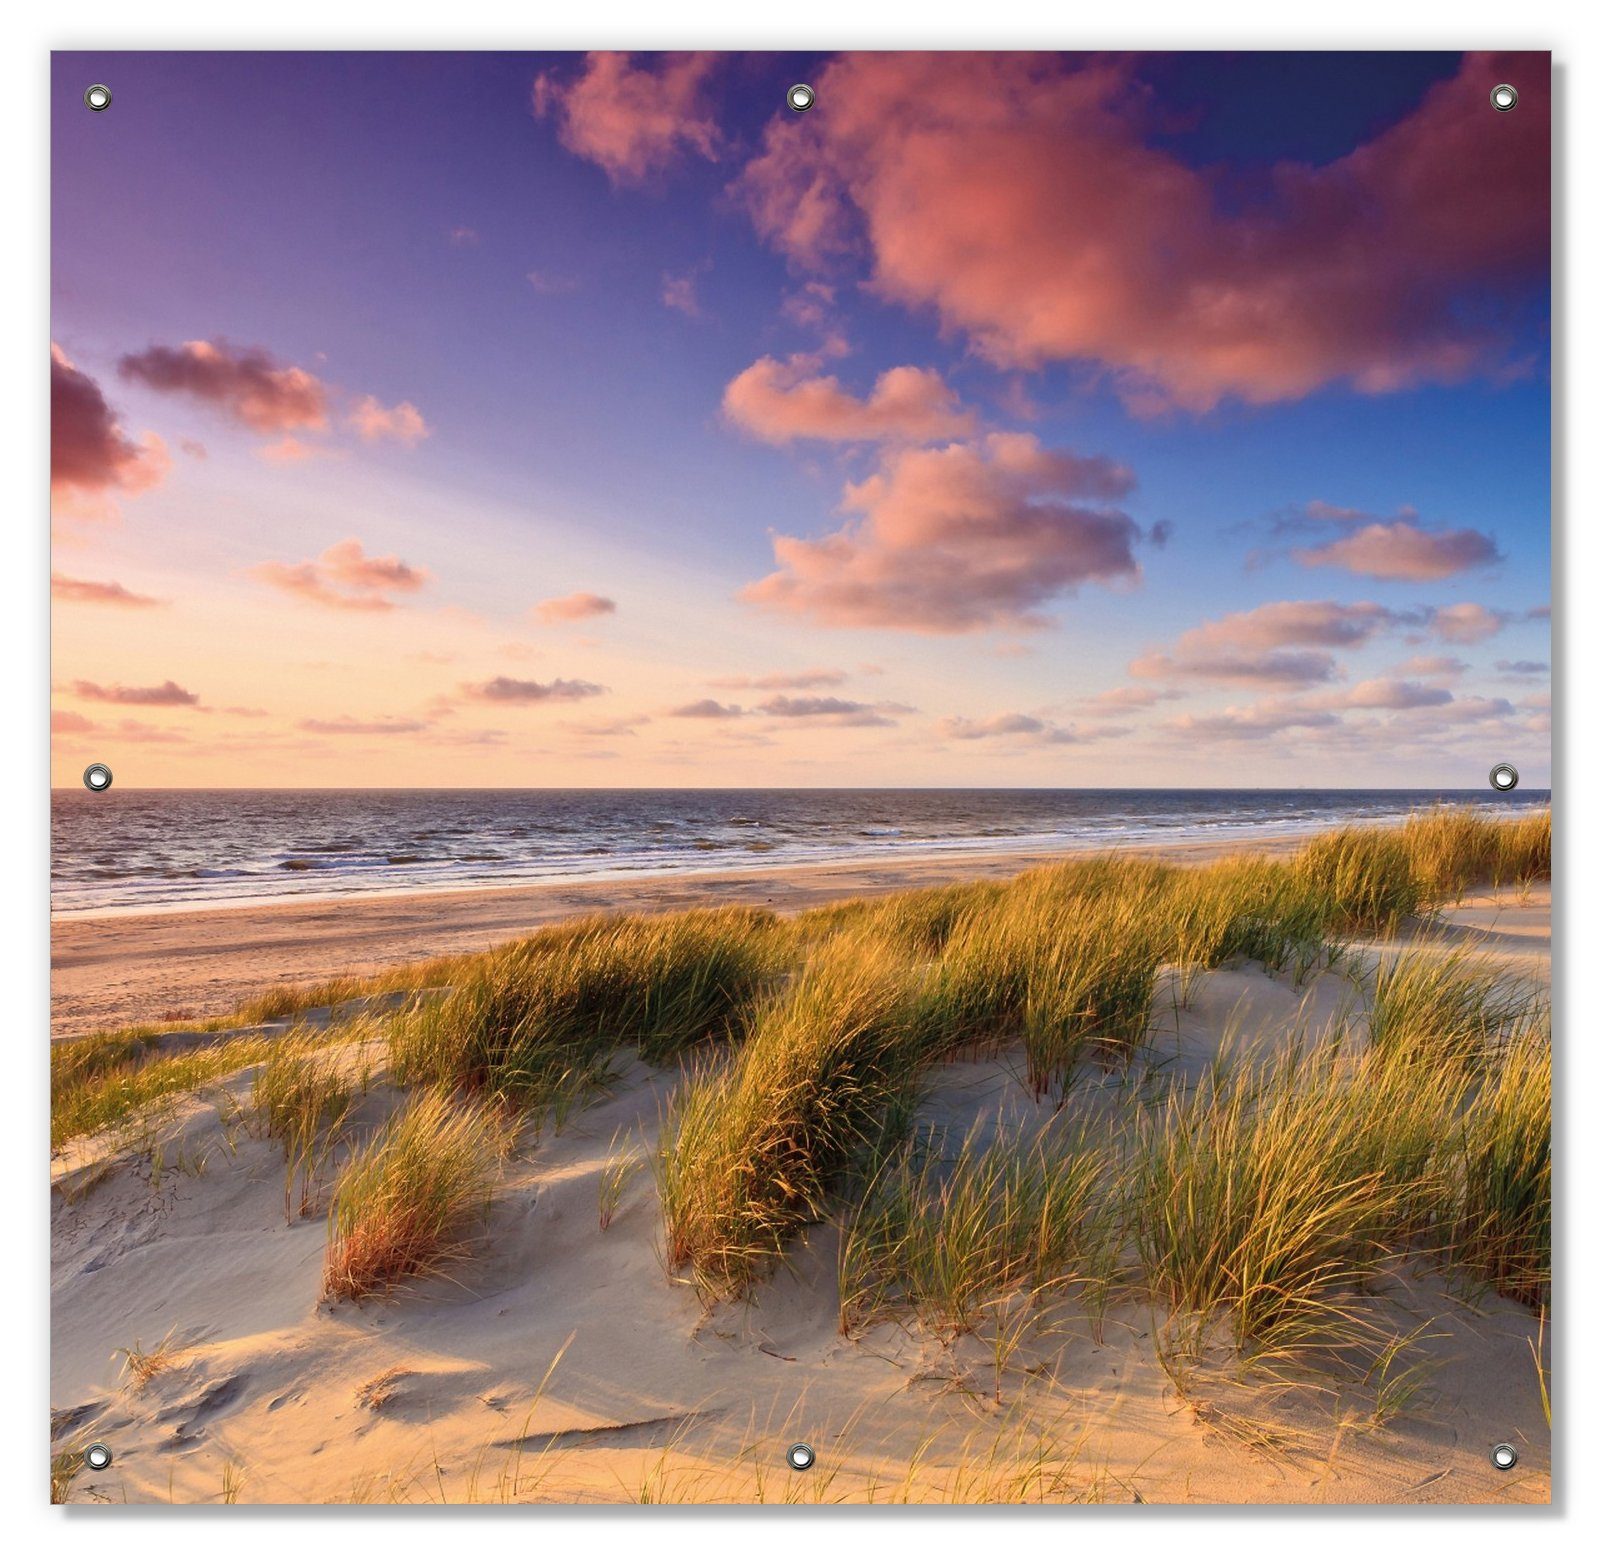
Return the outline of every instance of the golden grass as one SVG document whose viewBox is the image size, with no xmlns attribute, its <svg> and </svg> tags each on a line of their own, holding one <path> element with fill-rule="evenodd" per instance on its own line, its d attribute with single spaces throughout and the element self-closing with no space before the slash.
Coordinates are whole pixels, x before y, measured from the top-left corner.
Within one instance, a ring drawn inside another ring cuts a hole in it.
<svg viewBox="0 0 1602 1555">
<path fill-rule="evenodd" d="M 905 1310 L 947 1337 L 975 1331 L 988 1313 L 997 1321 L 1006 1298 L 1021 1293 L 1036 1301 L 1046 1291 L 1082 1294 L 1106 1278 L 1113 1227 L 1105 1211 L 1105 1175 L 1109 1164 L 1104 1146 L 1084 1132 L 1058 1126 L 1027 1140 L 1004 1133 L 986 1142 L 971 1132 L 948 1158 L 937 1139 L 896 1154 L 843 1225 L 839 1264 L 840 1328 L 848 1333 Z M 1005 1336 L 1001 1322 L 994 1321 L 997 1338 Z"/>
<path fill-rule="evenodd" d="M 241 1038 L 181 1053 L 141 1060 L 136 1049 L 108 1063 L 100 1055 L 112 1050 L 110 1044 L 97 1048 L 93 1061 L 75 1064 L 69 1056 L 60 1071 L 53 1071 L 51 1107 L 51 1145 L 54 1152 L 76 1137 L 148 1123 L 163 1103 L 176 1102 L 267 1057 L 271 1041 L 261 1038 Z"/>
<path fill-rule="evenodd" d="M 341 1027 L 338 1047 L 316 1034 L 291 1033 L 276 1042 L 254 1078 L 251 1101 L 263 1133 L 280 1144 L 285 1154 L 285 1212 L 287 1221 L 311 1213 L 316 1204 L 318 1175 L 339 1141 L 359 1093 L 366 1090 L 370 1078 L 368 1062 L 361 1052 L 361 1044 L 373 1031 L 372 1021 Z"/>
<path fill-rule="evenodd" d="M 491 1094 L 534 1112 L 605 1082 L 618 1048 L 633 1045 L 647 1061 L 666 1063 L 700 1041 L 729 1036 L 738 1029 L 750 1004 L 780 966 L 786 937 L 776 915 L 742 907 L 650 916 L 616 916 L 582 921 L 482 957 L 443 1000 L 411 1007 L 391 1023 L 390 1049 L 396 1075 L 404 1083 L 444 1085 Z"/>
<path fill-rule="evenodd" d="M 749 1036 L 729 1060 L 703 1069 L 683 1085 L 666 1124 L 658 1165 L 670 1265 L 688 1266 L 703 1289 L 720 1294 L 742 1290 L 796 1227 L 822 1217 L 847 1175 L 871 1170 L 906 1122 L 930 1039 L 928 1030 L 916 1019 L 912 969 L 898 950 L 880 940 L 845 938 L 830 941 L 785 988 L 754 1013 Z"/>
<path fill-rule="evenodd" d="M 1551 1301 L 1551 1102 L 1552 1060 L 1549 1031 L 1538 1016 L 1503 1047 L 1489 1076 L 1463 1117 L 1459 1136 L 1461 1185 L 1453 1252 L 1462 1266 L 1491 1283 L 1499 1292 L 1542 1309 Z"/>
<path fill-rule="evenodd" d="M 414 1098 L 344 1163 L 334 1185 L 323 1286 L 326 1297 L 357 1299 L 386 1290 L 399 1281 L 435 1269 L 459 1250 L 461 1235 L 474 1214 L 486 1211 L 508 1141 L 506 1124 L 491 1107 L 429 1091 Z"/>
</svg>

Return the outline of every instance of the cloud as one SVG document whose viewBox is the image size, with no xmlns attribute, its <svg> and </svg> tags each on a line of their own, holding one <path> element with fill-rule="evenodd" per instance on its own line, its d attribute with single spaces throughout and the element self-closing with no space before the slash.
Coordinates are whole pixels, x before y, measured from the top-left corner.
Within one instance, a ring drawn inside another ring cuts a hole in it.
<svg viewBox="0 0 1602 1555">
<path fill-rule="evenodd" d="M 1186 693 L 1174 690 L 1152 687 L 1120 686 L 1080 699 L 1079 705 L 1090 710 L 1111 711 L 1126 711 L 1149 707 L 1160 701 L 1177 699 Z"/>
<path fill-rule="evenodd" d="M 410 447 L 431 434 L 419 410 L 409 401 L 403 401 L 391 407 L 384 407 L 373 395 L 365 395 L 357 402 L 349 415 L 347 424 L 366 441 L 394 440 Z"/>
<path fill-rule="evenodd" d="M 188 736 L 172 729 L 123 718 L 111 732 L 114 739 L 122 743 L 173 744 L 190 744 Z"/>
<path fill-rule="evenodd" d="M 321 605 L 339 609 L 385 611 L 395 607 L 391 594 L 414 592 L 425 584 L 429 574 L 393 556 L 367 556 L 359 540 L 350 538 L 330 546 L 316 560 L 294 564 L 268 562 L 251 569 L 251 575 L 275 587 Z"/>
<path fill-rule="evenodd" d="M 707 682 L 711 686 L 718 689 L 803 690 L 840 686 L 848 679 L 846 672 L 835 669 L 816 668 L 793 672 L 773 672 L 755 676 L 739 675 L 715 678 Z"/>
<path fill-rule="evenodd" d="M 1293 558 L 1305 566 L 1336 566 L 1361 575 L 1390 580 L 1433 581 L 1503 561 L 1492 537 L 1471 528 L 1436 530 L 1425 529 L 1404 516 L 1386 520 L 1347 510 L 1333 510 L 1322 504 L 1309 504 L 1309 513 L 1318 506 L 1327 520 L 1354 524 L 1353 532 L 1320 545 L 1293 550 Z"/>
<path fill-rule="evenodd" d="M 723 397 L 723 410 L 732 422 L 764 441 L 782 445 L 802 438 L 836 442 L 928 442 L 966 436 L 974 429 L 974 419 L 935 369 L 897 366 L 880 374 L 866 400 L 853 397 L 833 375 L 818 375 L 818 357 L 800 354 L 783 363 L 764 355 L 729 383 Z"/>
<path fill-rule="evenodd" d="M 553 71 L 542 72 L 534 81 L 533 106 L 536 117 L 554 117 L 561 143 L 570 151 L 599 165 L 615 185 L 636 184 L 675 165 L 684 155 L 693 154 L 716 161 L 721 140 L 707 100 L 706 84 L 718 56 L 708 53 L 662 54 L 655 69 L 634 65 L 626 53 L 600 52 L 589 54 L 579 75 L 564 81 Z"/>
<path fill-rule="evenodd" d="M 1144 654 L 1130 663 L 1128 672 L 1139 677 L 1163 679 L 1188 678 L 1224 685 L 1297 687 L 1334 679 L 1336 668 L 1334 657 L 1326 652 L 1311 650 L 1273 650 L 1256 652 L 1222 649 L 1213 651 L 1196 651 L 1179 658 L 1163 653 Z"/>
<path fill-rule="evenodd" d="M 73 694 L 81 699 L 124 705 L 157 706 L 196 706 L 199 701 L 198 694 L 188 691 L 170 679 L 158 686 L 146 687 L 107 686 L 84 680 L 75 681 L 72 686 Z"/>
<path fill-rule="evenodd" d="M 1512 703 L 1506 698 L 1468 697 L 1455 699 L 1450 705 L 1431 710 L 1430 716 L 1442 722 L 1455 723 L 1476 723 L 1511 716 L 1515 710 Z"/>
<path fill-rule="evenodd" d="M 562 721 L 560 727 L 569 732 L 588 738 L 616 737 L 620 736 L 634 738 L 638 727 L 649 724 L 652 720 L 648 715 L 632 715 L 607 720 L 573 721 Z"/>
<path fill-rule="evenodd" d="M 744 716 L 743 709 L 738 705 L 721 703 L 711 698 L 705 698 L 670 709 L 667 716 L 678 718 L 705 719 L 734 719 Z"/>
<path fill-rule="evenodd" d="M 1216 713 L 1184 714 L 1170 721 L 1166 726 L 1171 731 L 1188 737 L 1209 739 L 1258 740 L 1268 739 L 1287 730 L 1333 727 L 1341 721 L 1332 711 L 1311 708 L 1281 700 L 1270 701 L 1243 707 L 1230 707 Z"/>
<path fill-rule="evenodd" d="M 759 711 L 769 716 L 787 719 L 818 719 L 839 727 L 880 727 L 893 725 L 894 719 L 886 715 L 913 711 L 904 705 L 885 702 L 870 704 L 829 696 L 809 696 L 793 697 L 781 694 L 767 699 L 759 704 Z"/>
<path fill-rule="evenodd" d="M 135 593 L 116 581 L 97 581 L 73 578 L 56 572 L 51 572 L 51 594 L 53 598 L 71 602 L 141 608 L 160 606 L 169 602 L 154 597 Z"/>
<path fill-rule="evenodd" d="M 1186 678 L 1227 685 L 1292 687 L 1327 681 L 1335 677 L 1335 659 L 1328 649 L 1361 645 L 1380 630 L 1396 625 L 1401 618 L 1394 612 L 1371 602 L 1343 604 L 1332 601 L 1277 601 L 1209 621 L 1180 635 L 1171 653 L 1155 651 L 1140 656 L 1129 665 L 1130 673 L 1141 678 Z"/>
<path fill-rule="evenodd" d="M 323 431 L 328 425 L 328 392 L 318 378 L 301 368 L 279 363 L 261 348 L 235 348 L 222 341 L 191 340 L 176 348 L 156 345 L 143 352 L 123 356 L 118 364 L 121 377 L 160 392 L 187 394 L 206 403 L 255 432 L 284 433 L 298 430 Z"/>
<path fill-rule="evenodd" d="M 540 619 L 547 622 L 573 621 L 613 614 L 618 609 L 614 600 L 591 592 L 577 592 L 569 595 L 540 601 L 535 607 L 535 612 Z"/>
<path fill-rule="evenodd" d="M 1459 644 L 1473 644 L 1494 635 L 1502 629 L 1506 619 L 1503 614 L 1479 604 L 1465 602 L 1432 610 L 1429 614 L 1429 624 L 1434 633 L 1444 641 Z"/>
<path fill-rule="evenodd" d="M 800 122 L 780 111 L 734 188 L 760 235 L 797 265 L 824 275 L 860 261 L 877 296 L 935 317 L 1000 368 L 1030 368 L 1058 360 L 1098 364 L 1135 410 L 1206 409 L 1231 396 L 1254 404 L 1296 399 L 1333 382 L 1374 394 L 1508 367 L 1505 325 L 1544 282 L 1549 250 L 1549 104 L 1546 62 L 1540 55 L 1467 55 L 1454 78 L 1431 87 L 1411 112 L 1346 155 L 1320 166 L 1286 161 L 1265 170 L 1245 198 L 1225 167 L 1195 167 L 1155 141 L 1162 125 L 1136 56 L 869 53 L 837 57 L 816 79 L 822 109 Z M 1485 113 L 1491 85 L 1508 78 L 1529 86 L 1518 114 Z"/>
<path fill-rule="evenodd" d="M 428 728 L 426 723 L 412 719 L 396 718 L 358 719 L 345 714 L 334 720 L 312 718 L 300 720 L 296 727 L 307 732 L 324 735 L 361 736 L 417 733 Z"/>
<path fill-rule="evenodd" d="M 137 443 L 125 433 L 97 383 L 77 368 L 54 342 L 51 347 L 51 494 L 78 517 L 104 517 L 110 512 L 106 500 L 111 493 L 136 494 L 160 482 L 170 465 L 163 443 L 152 435 Z"/>
<path fill-rule="evenodd" d="M 1107 725 L 1081 728 L 1062 725 L 1020 712 L 1008 712 L 977 720 L 962 717 L 949 717 L 939 720 L 935 727 L 938 734 L 948 738 L 963 741 L 1000 740 L 1011 744 L 1035 745 L 1084 744 L 1099 740 L 1124 737 L 1133 731 L 1125 727 Z"/>
<path fill-rule="evenodd" d="M 1457 678 L 1470 667 L 1464 660 L 1450 655 L 1414 655 L 1396 667 L 1396 674 L 1403 676 L 1411 676 Z"/>
<path fill-rule="evenodd" d="M 446 236 L 448 241 L 452 246 L 461 247 L 474 247 L 480 242 L 480 233 L 475 229 L 464 224 L 448 229 Z"/>
<path fill-rule="evenodd" d="M 558 679 L 548 682 L 522 680 L 497 675 L 489 681 L 463 686 L 463 692 L 476 699 L 504 703 L 534 703 L 575 701 L 605 694 L 605 687 L 579 679 Z"/>
<path fill-rule="evenodd" d="M 1546 674 L 1551 667 L 1547 661 L 1519 660 L 1510 660 L 1502 659 L 1495 662 L 1495 669 L 1501 673 L 1525 676 Z"/>
<path fill-rule="evenodd" d="M 1031 434 L 1000 433 L 938 449 L 899 449 L 888 452 L 878 472 L 846 488 L 843 507 L 862 518 L 816 541 L 777 535 L 772 541 L 779 569 L 741 590 L 739 598 L 767 609 L 810 617 L 827 626 L 892 628 L 928 633 L 956 633 L 995 628 L 1023 629 L 1045 625 L 1038 607 L 1085 582 L 1134 580 L 1140 572 L 1132 551 L 1141 531 L 1125 513 L 1095 504 L 1128 492 L 1134 481 L 1127 470 L 1107 460 L 1045 449 Z"/>
<path fill-rule="evenodd" d="M 700 318 L 700 308 L 697 293 L 697 276 L 694 270 L 679 274 L 663 273 L 661 297 L 665 306 L 680 312 L 691 318 Z"/>
<path fill-rule="evenodd" d="M 91 732 L 96 727 L 93 722 L 83 715 L 74 711 L 51 709 L 51 733 L 65 735 Z"/>
<path fill-rule="evenodd" d="M 1453 701 L 1452 692 L 1442 687 L 1428 687 L 1417 682 L 1390 678 L 1372 678 L 1338 692 L 1324 693 L 1301 699 L 1300 705 L 1306 708 L 1384 710 L 1403 710 L 1442 706 Z"/>
</svg>

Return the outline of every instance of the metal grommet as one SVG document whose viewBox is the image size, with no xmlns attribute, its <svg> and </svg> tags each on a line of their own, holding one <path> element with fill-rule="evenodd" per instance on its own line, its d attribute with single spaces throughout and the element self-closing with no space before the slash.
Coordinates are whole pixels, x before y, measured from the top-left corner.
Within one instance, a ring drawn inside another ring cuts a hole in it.
<svg viewBox="0 0 1602 1555">
<path fill-rule="evenodd" d="M 85 1450 L 83 1456 L 86 1466 L 97 1472 L 102 1471 L 109 1467 L 114 1459 L 111 1450 L 105 1443 L 96 1442 L 89 1445 Z"/>
<path fill-rule="evenodd" d="M 790 1467 L 797 1472 L 804 1472 L 810 1469 L 816 1461 L 814 1451 L 808 1444 L 799 1442 L 789 1447 L 786 1453 L 786 1459 Z"/>
<path fill-rule="evenodd" d="M 102 763 L 93 763 L 84 770 L 83 779 L 85 786 L 93 792 L 105 792 L 112 784 L 113 776 L 110 768 Z"/>
<path fill-rule="evenodd" d="M 110 106 L 112 99 L 112 94 L 109 87 L 100 83 L 96 83 L 89 86 L 84 93 L 84 102 L 92 111 L 99 112 L 103 111 Z"/>
<path fill-rule="evenodd" d="M 1515 1448 L 1509 1443 L 1503 1443 L 1495 1444 L 1491 1451 L 1491 1461 L 1498 1470 L 1506 1471 L 1512 1469 L 1518 1461 L 1518 1454 Z"/>
<path fill-rule="evenodd" d="M 1490 772 L 1489 779 L 1492 788 L 1499 792 L 1510 792 L 1517 787 L 1519 780 L 1517 769 L 1509 763 L 1504 762 L 1494 765 Z"/>
<path fill-rule="evenodd" d="M 1490 97 L 1493 107 L 1500 112 L 1510 112 L 1517 106 L 1518 98 L 1517 89 L 1510 84 L 1502 83 L 1493 87 Z"/>
<path fill-rule="evenodd" d="M 787 105 L 795 112 L 805 112 L 813 106 L 816 100 L 815 90 L 809 85 L 804 83 L 798 83 L 789 88 L 786 97 Z"/>
</svg>

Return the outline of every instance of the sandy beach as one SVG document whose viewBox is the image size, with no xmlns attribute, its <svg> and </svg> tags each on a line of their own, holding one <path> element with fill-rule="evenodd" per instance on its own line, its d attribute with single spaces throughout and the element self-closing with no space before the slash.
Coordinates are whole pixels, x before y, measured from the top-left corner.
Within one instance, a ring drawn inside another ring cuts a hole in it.
<svg viewBox="0 0 1602 1555">
<path fill-rule="evenodd" d="M 589 882 L 293 901 L 173 912 L 56 917 L 52 925 L 52 1038 L 70 1037 L 138 1023 L 177 1023 L 219 1016 L 268 986 L 311 984 L 338 976 L 371 974 L 430 957 L 482 951 L 564 918 L 600 911 L 668 911 L 714 904 L 756 905 L 788 913 L 839 899 L 975 879 L 1003 879 L 1069 855 L 1059 852 L 946 852 L 858 864 L 833 863 L 706 873 L 679 873 Z M 1200 863 L 1243 846 L 1185 843 L 1126 849 L 1141 855 Z M 1253 852 L 1288 852 L 1301 838 L 1287 835 L 1252 845 Z"/>
<path fill-rule="evenodd" d="M 1371 1387 L 1296 1389 L 1217 1376 L 1191 1378 L 1183 1397 L 1154 1350 L 1156 1312 L 1134 1303 L 1094 1315 L 1067 1301 L 1032 1326 L 1004 1367 L 977 1334 L 946 1341 L 913 1324 L 879 1323 L 851 1338 L 838 1330 L 838 1226 L 813 1226 L 747 1300 L 706 1305 L 664 1266 L 656 1180 L 644 1169 L 628 1175 L 607 1230 L 596 1219 L 605 1175 L 621 1150 L 652 1154 L 675 1074 L 632 1060 L 601 1100 L 511 1156 L 484 1227 L 444 1270 L 375 1301 L 331 1303 L 318 1298 L 327 1227 L 318 1213 L 286 1220 L 283 1153 L 229 1116 L 249 1101 L 249 1074 L 176 1107 L 160 1158 L 99 1143 L 56 1161 L 52 1394 L 59 1438 L 115 1443 L 116 1464 L 72 1497 L 203 1502 L 630 1500 L 1054 1499 L 1171 1502 L 1544 1502 L 1550 1495 L 1549 1445 L 1532 1348 L 1542 1331 L 1529 1306 L 1464 1288 L 1424 1266 L 1397 1270 L 1373 1296 L 1387 1332 L 1429 1331 L 1417 1380 L 1382 1421 Z M 1183 1008 L 1166 980 L 1158 989 L 1147 1034 L 1149 1073 L 1195 1080 L 1234 1032 L 1269 1046 L 1347 1015 L 1376 946 L 1357 944 L 1346 963 L 1303 984 L 1248 963 L 1207 972 Z M 1017 1054 L 940 1065 L 920 1106 L 918 1123 L 981 1136 L 1041 1125 L 1052 1109 L 1019 1086 Z M 1476 895 L 1441 916 L 1443 943 L 1471 943 L 1504 960 L 1510 977 L 1547 978 L 1551 899 L 1544 889 Z M 384 955 L 423 904 L 408 901 L 346 940 L 347 954 Z M 464 937 L 507 930 L 536 904 L 485 897 Z M 781 1458 L 795 1440 L 813 1446 L 819 1466 L 796 1475 Z M 376 1118 L 397 1099 L 381 1072 L 362 1107 Z M 843 882 L 774 885 L 795 906 Z M 1493 1441 L 1517 1444 L 1517 1469 L 1501 1473 L 1487 1459 Z M 289 910 L 279 953 L 310 926 L 304 911 Z M 1050 1463 L 1049 1483 L 1018 1476 L 1031 1454 Z M 145 1377 L 125 1365 L 127 1351 L 158 1358 Z M 229 950 L 209 951 L 221 991 Z"/>
</svg>

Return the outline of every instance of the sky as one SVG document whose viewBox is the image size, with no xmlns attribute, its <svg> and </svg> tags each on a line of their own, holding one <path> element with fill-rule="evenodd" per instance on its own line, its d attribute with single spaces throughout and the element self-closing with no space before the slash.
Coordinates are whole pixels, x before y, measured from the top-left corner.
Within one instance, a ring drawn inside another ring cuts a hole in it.
<svg viewBox="0 0 1602 1555">
<path fill-rule="evenodd" d="M 104 761 L 120 786 L 600 786 L 1481 787 L 1496 761 L 1550 783 L 1549 57 L 1545 54 L 813 55 L 56 53 L 52 110 L 52 775 L 63 786 Z M 785 105 L 793 82 L 816 88 L 808 113 Z M 91 81 L 113 90 L 104 113 L 83 104 Z M 1519 90 L 1510 114 L 1489 103 L 1500 81 Z"/>
</svg>

